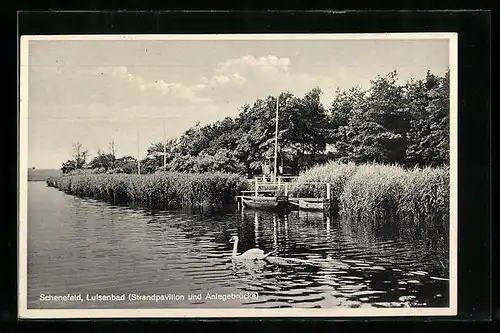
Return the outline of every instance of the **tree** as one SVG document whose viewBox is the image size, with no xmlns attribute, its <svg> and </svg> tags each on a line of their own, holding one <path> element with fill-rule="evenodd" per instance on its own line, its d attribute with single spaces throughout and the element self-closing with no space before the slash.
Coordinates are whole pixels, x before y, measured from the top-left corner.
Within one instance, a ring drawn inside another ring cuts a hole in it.
<svg viewBox="0 0 500 333">
<path fill-rule="evenodd" d="M 178 147 L 179 153 L 182 155 L 187 155 L 196 156 L 209 146 L 210 140 L 209 134 L 210 128 L 209 126 L 202 127 L 198 121 L 194 126 L 190 128 L 180 137 Z"/>
<path fill-rule="evenodd" d="M 234 157 L 230 150 L 222 148 L 214 154 L 210 154 L 203 152 L 195 157 L 191 157 L 186 161 L 184 163 L 189 166 L 189 169 L 182 171 L 197 172 L 199 173 L 204 172 L 216 172 L 239 173 L 243 172 L 243 167 Z"/>
<path fill-rule="evenodd" d="M 161 166 L 161 163 L 153 156 L 147 156 L 147 157 L 141 160 L 140 162 L 141 174 L 144 174 L 153 173 L 158 170 Z"/>
<path fill-rule="evenodd" d="M 90 169 L 103 169 L 105 172 L 111 169 L 113 169 L 115 161 L 115 157 L 114 155 L 109 153 L 105 153 L 101 150 L 99 150 L 98 149 L 97 156 L 93 158 L 89 164 Z"/>
<path fill-rule="evenodd" d="M 314 157 L 319 153 L 324 153 L 326 148 L 328 130 L 328 122 L 327 113 L 320 100 L 322 91 L 317 87 L 306 93 L 302 99 L 291 96 L 281 95 L 279 100 L 284 99 L 283 104 L 281 102 L 279 109 L 282 114 L 280 118 L 280 129 L 279 133 L 280 149 L 283 153 L 287 152 L 290 158 L 296 162 L 301 169 L 310 167 L 314 162 Z M 310 156 L 310 159 L 304 160 L 306 154 Z"/>
<path fill-rule="evenodd" d="M 236 137 L 237 143 L 234 154 L 240 163 L 244 166 L 245 172 L 249 177 L 260 172 L 264 160 L 270 153 L 271 145 L 272 147 L 275 127 L 274 123 L 276 104 L 276 97 L 269 96 L 265 99 L 257 99 L 252 106 L 246 105 L 242 108 L 239 117 L 235 120 L 236 124 Z"/>
<path fill-rule="evenodd" d="M 61 171 L 63 174 L 67 174 L 76 169 L 76 162 L 73 160 L 68 160 L 62 164 Z"/>
<path fill-rule="evenodd" d="M 405 164 L 405 154 L 407 143 L 406 136 L 409 126 L 409 116 L 408 111 L 405 108 L 404 88 L 396 83 L 397 77 L 397 72 L 395 69 L 384 77 L 378 76 L 376 80 L 371 81 L 372 83 L 367 99 L 367 104 L 370 120 L 377 124 L 377 131 L 378 137 L 374 144 L 379 146 L 384 155 L 380 160 L 389 163 Z"/>
<path fill-rule="evenodd" d="M 227 118 L 205 126 L 195 125 L 183 134 L 173 152 L 174 156 L 168 166 L 171 170 L 192 172 L 194 170 L 224 170 L 230 172 L 244 173 L 250 176 L 260 172 L 263 162 L 267 159 L 271 159 L 274 155 L 276 96 L 269 96 L 263 99 L 257 99 L 252 106 L 244 105 L 240 110 L 239 116 L 235 119 Z M 279 146 L 279 159 L 288 158 L 293 161 L 298 162 L 304 154 L 312 155 L 324 152 L 326 145 L 327 114 L 320 101 L 321 89 L 314 88 L 302 98 L 298 98 L 289 93 L 282 93 L 279 98 L 279 130 L 278 134 Z M 153 164 L 152 160 L 143 162 Z"/>
<path fill-rule="evenodd" d="M 226 160 L 227 166 L 232 165 L 232 170 L 239 170 L 233 172 L 243 172 L 243 167 L 235 167 L 240 165 L 236 156 L 237 140 L 238 132 L 236 122 L 232 119 L 228 117 L 227 118 L 205 126 L 202 126 L 198 123 L 186 131 L 177 142 L 167 146 L 169 152 L 167 169 L 184 172 L 195 172 L 195 170 L 212 170 L 214 164 L 221 160 Z M 219 170 L 226 170 L 227 168 L 221 164 Z M 227 151 L 222 154 L 223 150 Z"/>
<path fill-rule="evenodd" d="M 337 88 L 334 100 L 332 102 L 330 109 L 330 114 L 327 125 L 329 130 L 327 131 L 326 138 L 329 143 L 334 145 L 335 151 L 332 157 L 342 160 L 348 160 L 350 155 L 352 152 L 352 146 L 348 144 L 348 138 L 351 133 L 350 126 L 350 121 L 354 114 L 355 110 L 362 110 L 365 99 L 366 92 L 361 90 L 358 86 L 349 89 L 345 91 L 341 91 Z"/>
<path fill-rule="evenodd" d="M 407 86 L 408 92 L 408 98 L 407 107 L 413 111 L 409 129 L 406 135 L 408 141 L 408 145 L 406 151 L 406 156 L 409 164 L 416 165 L 440 165 L 449 163 L 449 72 L 448 70 L 442 78 L 428 72 L 425 80 L 421 80 L 409 83 Z"/>
<path fill-rule="evenodd" d="M 115 169 L 119 170 L 124 173 L 131 174 L 136 174 L 138 173 L 137 166 L 137 161 L 134 157 L 130 156 L 127 156 L 116 159 L 114 164 L 115 168 Z"/>
<path fill-rule="evenodd" d="M 396 84 L 397 72 L 393 71 L 384 77 L 380 76 L 371 81 L 371 87 L 366 91 L 361 91 L 358 87 L 338 94 L 331 106 L 331 116 L 330 120 L 331 132 L 329 136 L 329 141 L 334 143 L 336 148 L 335 156 L 342 161 L 351 161 L 359 163 L 369 162 L 392 163 L 404 163 L 405 159 L 406 139 L 405 134 L 408 128 L 409 120 L 404 108 L 403 88 Z"/>
<path fill-rule="evenodd" d="M 434 165 L 447 163 L 449 148 L 449 73 L 442 77 L 428 73 L 425 80 L 413 80 L 403 85 L 396 84 L 397 74 L 394 70 L 384 77 L 380 76 L 371 81 L 371 87 L 366 91 L 355 88 L 342 92 L 337 91 L 337 95 L 331 106 L 329 142 L 334 144 L 336 150 L 334 157 L 342 161 L 352 161 L 360 163 L 374 161 L 384 163 L 396 163 L 408 166 L 417 165 Z"/>
<path fill-rule="evenodd" d="M 317 162 L 320 156 L 323 162 L 327 157 L 342 161 L 396 163 L 408 166 L 417 165 L 436 165 L 448 163 L 449 155 L 449 72 L 443 77 L 428 73 L 424 80 L 413 80 L 402 85 L 397 82 L 397 72 L 393 71 L 384 76 L 377 76 L 366 91 L 356 87 L 343 91 L 337 89 L 335 97 L 328 111 L 321 102 L 322 91 L 316 87 L 300 98 L 286 91 L 279 95 L 278 162 L 290 167 L 308 168 Z M 275 148 L 275 134 L 276 96 L 269 96 L 257 99 L 253 104 L 244 104 L 234 119 L 228 117 L 210 124 L 202 126 L 198 123 L 184 132 L 181 138 L 152 143 L 147 150 L 147 157 L 141 161 L 141 173 L 150 173 L 167 170 L 185 172 L 211 172 L 220 171 L 244 174 L 252 176 L 261 172 L 263 163 L 272 162 Z M 137 160 L 129 156 L 117 159 L 114 141 L 110 140 L 108 153 L 99 151 L 89 164 L 96 171 L 137 173 Z M 84 167 L 89 154 L 78 141 L 73 145 L 74 159 L 63 163 L 64 172 Z M 327 144 L 329 151 L 326 158 Z"/>
<path fill-rule="evenodd" d="M 174 157 L 177 144 L 177 139 L 171 138 L 163 142 L 157 142 L 150 145 L 147 150 L 147 157 L 141 161 L 141 172 L 148 173 L 152 173 L 158 170 L 163 167 L 164 159 L 163 155 L 165 151 L 165 161 L 167 166 L 171 162 Z"/>
<path fill-rule="evenodd" d="M 87 157 L 88 157 L 88 150 L 83 148 L 82 144 L 78 141 L 73 144 L 73 154 L 74 160 L 76 164 L 76 169 L 81 169 L 85 165 Z"/>
</svg>

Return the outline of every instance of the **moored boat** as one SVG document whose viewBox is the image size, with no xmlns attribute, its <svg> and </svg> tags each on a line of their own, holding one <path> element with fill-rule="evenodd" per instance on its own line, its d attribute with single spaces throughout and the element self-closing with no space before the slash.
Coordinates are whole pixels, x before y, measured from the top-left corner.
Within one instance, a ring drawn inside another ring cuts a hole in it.
<svg viewBox="0 0 500 333">
<path fill-rule="evenodd" d="M 286 208 L 288 203 L 288 198 L 285 196 L 272 197 L 256 196 L 240 196 L 243 205 L 246 207 L 258 209 L 271 209 Z"/>
<path fill-rule="evenodd" d="M 330 209 L 330 201 L 328 200 L 323 199 L 317 200 L 312 200 L 300 199 L 296 201 L 290 201 L 290 203 L 296 206 L 301 210 L 314 211 L 325 211 Z"/>
</svg>

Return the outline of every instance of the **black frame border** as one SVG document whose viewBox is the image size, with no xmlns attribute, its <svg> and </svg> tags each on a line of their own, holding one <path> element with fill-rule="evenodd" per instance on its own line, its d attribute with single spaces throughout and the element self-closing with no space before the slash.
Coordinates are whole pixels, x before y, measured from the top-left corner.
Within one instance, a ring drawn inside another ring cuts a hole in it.
<svg viewBox="0 0 500 333">
<path fill-rule="evenodd" d="M 188 322 L 210 324 L 215 322 L 244 323 L 249 327 L 264 320 L 273 327 L 276 323 L 292 322 L 296 325 L 353 321 L 357 322 L 404 321 L 487 321 L 492 319 L 492 264 L 491 183 L 493 175 L 491 166 L 492 160 L 491 83 L 491 12 L 482 10 L 466 10 L 404 11 L 166 11 L 22 11 L 17 13 L 18 25 L 16 50 L 19 54 L 19 39 L 21 35 L 79 34 L 134 34 L 251 33 L 372 33 L 395 32 L 458 32 L 458 120 L 459 184 L 458 213 L 458 315 L 454 317 L 434 317 L 320 318 L 261 319 L 257 318 L 188 320 L 152 318 L 153 321 L 167 322 L 175 326 Z M 64 322 L 45 320 L 17 320 L 17 217 L 8 223 L 6 252 L 9 258 L 5 271 L 11 273 L 6 280 L 4 295 L 9 305 L 2 317 L 12 324 L 30 327 L 39 322 L 49 322 L 66 330 L 74 322 L 91 329 L 95 323 L 109 320 L 68 320 Z M 152 327 L 151 319 L 133 319 L 137 324 Z M 15 185 L 11 195 L 17 202 L 17 181 L 12 180 L 10 185 Z M 9 153 L 16 153 L 9 161 L 17 160 L 17 147 Z M 115 324 L 131 324 L 126 320 L 115 320 Z M 15 114 L 10 110 L 8 114 L 17 120 L 18 110 Z M 17 165 L 13 165 L 11 171 L 17 175 Z M 18 207 L 15 202 L 9 207 Z M 17 216 L 17 209 L 11 216 Z"/>
</svg>

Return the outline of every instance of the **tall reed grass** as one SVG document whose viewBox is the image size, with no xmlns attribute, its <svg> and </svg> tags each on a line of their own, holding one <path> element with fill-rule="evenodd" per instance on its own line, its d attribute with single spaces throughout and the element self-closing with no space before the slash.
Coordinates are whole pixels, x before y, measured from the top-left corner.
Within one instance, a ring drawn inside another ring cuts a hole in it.
<svg viewBox="0 0 500 333">
<path fill-rule="evenodd" d="M 366 164 L 360 165 L 333 162 L 328 164 L 310 169 L 301 174 L 294 182 L 289 184 L 289 195 L 301 197 L 325 197 L 325 185 L 312 185 L 307 183 L 324 182 L 332 183 L 330 193 L 333 206 L 340 216 L 351 221 L 364 221 L 379 225 L 388 224 L 401 224 L 407 226 L 431 226 L 446 231 L 449 223 L 449 169 L 446 167 L 406 169 L 395 165 Z"/>
<path fill-rule="evenodd" d="M 288 186 L 288 192 L 290 196 L 299 197 L 326 197 L 326 191 L 327 189 L 324 183 L 330 183 L 330 196 L 332 203 L 332 208 L 337 211 L 339 207 L 339 201 L 344 189 L 346 183 L 357 170 L 358 166 L 353 163 L 347 163 L 347 164 L 335 162 L 332 162 L 325 165 L 312 168 L 302 173 L 292 182 Z M 315 183 L 323 183 L 321 184 L 313 184 Z"/>
<path fill-rule="evenodd" d="M 359 166 L 356 172 L 346 183 L 340 199 L 340 210 L 343 215 L 355 220 L 371 221 L 379 223 L 407 222 L 416 227 L 423 225 L 441 228 L 447 228 L 449 220 L 449 170 L 445 168 L 416 168 L 407 170 L 397 166 L 371 164 Z"/>
<path fill-rule="evenodd" d="M 67 175 L 56 178 L 47 179 L 47 185 L 57 188 L 67 193 L 107 201 L 112 203 L 161 209 L 176 206 L 222 205 L 232 203 L 240 191 L 247 189 L 247 183 L 244 178 L 237 175 L 218 173 L 190 174 L 186 173 L 161 172 L 153 174 L 141 175 L 119 174 L 93 174 Z"/>
<path fill-rule="evenodd" d="M 316 167 L 304 172 L 293 182 L 287 183 L 289 196 L 298 197 L 326 197 L 326 187 L 323 183 L 331 183 L 330 194 L 333 208 L 340 217 L 352 221 L 365 222 L 372 226 L 427 227 L 445 232 L 448 230 L 449 216 L 449 171 L 448 167 L 407 169 L 394 165 L 366 164 L 360 165 L 332 162 L 325 165 Z M 47 184 L 68 193 L 107 201 L 117 204 L 123 204 L 153 208 L 165 208 L 177 206 L 222 205 L 233 203 L 236 195 L 253 187 L 252 183 L 238 175 L 218 173 L 193 174 L 189 173 L 162 172 L 146 175 L 112 174 L 91 174 L 69 175 L 48 179 Z"/>
</svg>

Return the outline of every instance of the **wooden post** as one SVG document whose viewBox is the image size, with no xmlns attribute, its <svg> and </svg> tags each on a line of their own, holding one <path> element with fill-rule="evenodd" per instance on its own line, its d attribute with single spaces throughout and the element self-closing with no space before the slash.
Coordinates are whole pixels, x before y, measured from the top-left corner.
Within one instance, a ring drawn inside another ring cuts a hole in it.
<svg viewBox="0 0 500 333">
<path fill-rule="evenodd" d="M 254 195 L 257 196 L 258 194 L 258 177 L 255 177 L 255 181 L 254 190 L 255 191 Z"/>
<path fill-rule="evenodd" d="M 331 198 L 331 192 L 330 194 L 331 188 L 331 184 L 329 183 L 326 184 L 327 190 L 327 200 L 330 200 Z"/>
<path fill-rule="evenodd" d="M 139 139 L 139 133 L 137 130 L 137 161 L 138 175 L 142 174 L 141 173 L 140 162 L 140 156 Z"/>
<path fill-rule="evenodd" d="M 285 183 L 285 189 L 284 193 L 285 191 L 284 195 L 287 196 L 288 196 L 288 185 L 289 184 Z"/>
</svg>

